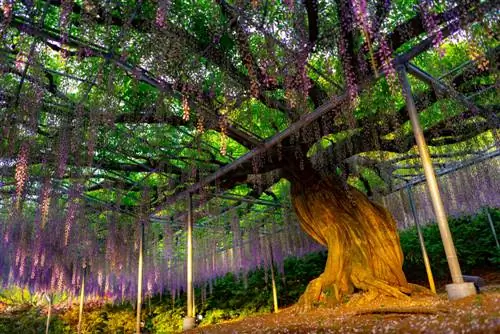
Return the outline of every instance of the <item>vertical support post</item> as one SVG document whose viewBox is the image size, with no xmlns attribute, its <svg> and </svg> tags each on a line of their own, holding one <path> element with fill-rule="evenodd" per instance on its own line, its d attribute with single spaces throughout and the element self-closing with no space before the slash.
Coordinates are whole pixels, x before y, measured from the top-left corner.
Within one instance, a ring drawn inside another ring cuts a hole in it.
<svg viewBox="0 0 500 334">
<path fill-rule="evenodd" d="M 52 305 L 52 296 L 48 294 L 47 293 L 46 298 L 48 302 L 48 310 L 46 324 L 46 329 L 45 333 L 48 334 L 49 332 L 50 321 Z"/>
<path fill-rule="evenodd" d="M 194 286 L 192 288 L 192 316 L 195 317 L 196 313 L 196 296 Z"/>
<path fill-rule="evenodd" d="M 82 320 L 83 316 L 84 296 L 85 292 L 85 287 L 86 269 L 86 265 L 84 264 L 82 279 L 81 287 L 80 292 L 79 311 L 79 317 L 77 330 L 79 334 L 81 333 Z"/>
<path fill-rule="evenodd" d="M 193 223 L 192 200 L 192 196 L 190 192 L 187 197 L 187 263 L 187 283 L 186 287 L 187 293 L 187 315 L 184 319 L 183 324 L 183 330 L 191 329 L 194 328 L 195 323 L 194 314 L 194 307 L 193 300 L 194 302 L 193 279 L 193 260 L 192 237 Z"/>
<path fill-rule="evenodd" d="M 269 242 L 271 261 L 271 275 L 272 289 L 273 299 L 274 313 L 278 313 L 279 309 L 278 308 L 278 303 L 277 290 L 275 277 L 274 268 L 274 260 L 273 255 L 272 244 L 270 243 Z"/>
<path fill-rule="evenodd" d="M 137 296 L 136 319 L 136 333 L 139 334 L 141 333 L 141 319 L 142 297 L 142 291 L 143 269 L 143 254 L 144 232 L 144 222 L 141 222 L 141 229 L 139 235 L 139 247 L 138 270 Z"/>
<path fill-rule="evenodd" d="M 431 268 L 430 263 L 426 249 L 424 238 L 419 224 L 416 210 L 415 205 L 413 198 L 411 187 L 407 186 L 406 188 L 410 204 L 410 206 L 417 231 L 418 236 L 423 258 L 426 271 L 429 283 L 430 290 L 434 293 L 436 293 L 435 283 L 434 281 L 433 274 Z"/>
<path fill-rule="evenodd" d="M 410 84 L 407 75 L 405 66 L 400 65 L 398 68 L 399 79 L 402 86 L 403 94 L 406 100 L 406 104 L 419 153 L 422 163 L 427 184 L 431 198 L 432 205 L 437 219 L 437 223 L 439 228 L 451 275 L 453 284 L 446 285 L 449 299 L 457 299 L 476 294 L 475 288 L 473 284 L 464 282 L 446 215 L 437 182 L 428 147 L 425 140 L 424 134 L 419 121 L 416 107 L 413 98 Z"/>
<path fill-rule="evenodd" d="M 496 246 L 499 250 L 500 248 L 500 246 L 498 238 L 496 232 L 494 224 L 490 213 L 488 209 L 489 208 L 485 208 L 485 211 L 487 216 L 488 222 L 489 220 L 490 227 L 492 231 L 493 236 L 496 243 Z"/>
<path fill-rule="evenodd" d="M 188 211 L 187 220 L 187 313 L 188 317 L 194 317 L 193 302 L 193 260 L 192 237 L 193 222 L 192 211 L 192 198 L 191 194 L 188 195 L 187 204 Z"/>
</svg>

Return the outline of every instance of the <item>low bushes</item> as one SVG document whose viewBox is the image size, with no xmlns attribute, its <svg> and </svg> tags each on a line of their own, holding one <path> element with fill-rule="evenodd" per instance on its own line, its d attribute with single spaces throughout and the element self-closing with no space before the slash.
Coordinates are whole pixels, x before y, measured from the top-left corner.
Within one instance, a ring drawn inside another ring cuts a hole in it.
<svg viewBox="0 0 500 334">
<path fill-rule="evenodd" d="M 500 251 L 496 246 L 493 234 L 485 212 L 472 216 L 464 216 L 450 219 L 449 224 L 455 246 L 463 274 L 469 274 L 473 269 L 482 268 L 500 268 Z M 400 237 L 404 255 L 404 270 L 409 281 L 425 281 L 426 277 L 422 255 L 417 234 L 416 228 L 412 228 L 401 232 Z M 422 227 L 422 232 L 433 273 L 436 279 L 440 280 L 449 279 L 449 271 L 443 246 L 441 240 L 440 233 L 437 224 L 430 224 Z M 500 237 L 500 210 L 489 209 L 497 233 Z"/>
</svg>

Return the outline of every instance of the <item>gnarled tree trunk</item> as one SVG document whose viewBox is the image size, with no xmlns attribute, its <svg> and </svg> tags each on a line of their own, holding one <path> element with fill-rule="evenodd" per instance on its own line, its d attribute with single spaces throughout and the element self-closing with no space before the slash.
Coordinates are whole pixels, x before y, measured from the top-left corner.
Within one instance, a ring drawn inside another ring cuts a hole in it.
<svg viewBox="0 0 500 334">
<path fill-rule="evenodd" d="M 292 202 L 303 229 L 318 242 L 328 248 L 328 256 L 326 266 L 322 275 L 310 283 L 299 301 L 298 307 L 306 310 L 319 304 L 335 305 L 343 301 L 344 297 L 358 290 L 366 292 L 363 296 L 372 299 L 381 294 L 405 299 L 411 290 L 402 269 L 403 257 L 395 221 L 387 210 L 369 200 L 364 194 L 352 187 L 347 188 L 336 176 L 322 177 L 313 172 L 309 172 L 307 180 L 292 178 Z"/>
</svg>

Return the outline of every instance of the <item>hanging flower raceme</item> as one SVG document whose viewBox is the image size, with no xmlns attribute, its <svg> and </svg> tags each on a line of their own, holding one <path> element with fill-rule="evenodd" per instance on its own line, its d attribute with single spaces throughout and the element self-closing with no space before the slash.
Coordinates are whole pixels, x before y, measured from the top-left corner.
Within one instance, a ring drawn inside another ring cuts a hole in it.
<svg viewBox="0 0 500 334">
<path fill-rule="evenodd" d="M 168 11 L 171 4 L 171 0 L 159 0 L 157 9 L 156 14 L 155 22 L 158 27 L 162 28 L 166 25 L 165 24 L 166 15 Z"/>
<path fill-rule="evenodd" d="M 81 140 L 80 139 L 84 136 L 83 131 L 85 115 L 84 113 L 85 111 L 83 104 L 79 103 L 75 108 L 75 110 L 71 133 L 71 141 L 70 150 L 72 154 L 76 153 L 78 149 L 81 144 Z"/>
<path fill-rule="evenodd" d="M 394 67 L 392 51 L 387 41 L 387 39 L 382 36 L 379 41 L 379 47 L 378 54 L 381 65 L 382 70 L 385 75 L 390 88 L 392 92 L 396 92 L 397 77 L 395 67 Z"/>
<path fill-rule="evenodd" d="M 68 141 L 69 139 L 66 132 L 66 129 L 63 129 L 60 135 L 59 140 L 58 158 L 56 176 L 57 178 L 62 179 L 65 173 L 67 164 L 69 147 L 68 146 Z"/>
<path fill-rule="evenodd" d="M 68 27 L 73 6 L 73 0 L 62 0 L 61 3 L 61 9 L 59 21 L 60 25 L 61 37 L 61 44 L 63 45 L 67 44 L 68 40 Z"/>
<path fill-rule="evenodd" d="M 182 97 L 182 106 L 183 112 L 182 119 L 185 121 L 189 121 L 190 117 L 190 108 L 188 100 L 185 94 Z"/>
<path fill-rule="evenodd" d="M 29 145 L 27 142 L 23 142 L 20 149 L 17 159 L 15 176 L 16 182 L 16 209 L 19 210 L 22 196 L 28 177 L 28 167 Z"/>
<path fill-rule="evenodd" d="M 242 59 L 244 65 L 247 70 L 250 81 L 250 92 L 252 97 L 257 98 L 259 94 L 260 89 L 256 71 L 254 67 L 254 60 L 249 47 L 247 34 L 240 25 L 237 30 L 237 40 Z"/>
<path fill-rule="evenodd" d="M 196 130 L 198 134 L 203 134 L 205 130 L 205 126 L 204 123 L 205 121 L 203 115 L 198 115 L 197 125 L 196 126 Z"/>
<path fill-rule="evenodd" d="M 294 12 L 295 8 L 295 6 L 294 1 L 296 0 L 284 0 L 283 2 L 288 9 L 292 12 Z"/>
<path fill-rule="evenodd" d="M 311 83 L 309 78 L 307 74 L 307 61 L 309 56 L 309 52 L 310 48 L 308 47 L 304 47 L 300 52 L 297 58 L 297 63 L 299 78 L 301 85 L 300 89 L 301 91 L 302 97 L 305 99 L 309 94 L 309 90 L 311 87 Z"/>
<path fill-rule="evenodd" d="M 359 101 L 358 94 L 357 89 L 358 91 L 354 70 L 351 65 L 350 60 L 351 60 L 346 48 L 347 41 L 341 36 L 339 39 L 339 50 L 342 60 L 344 73 L 347 89 L 348 98 L 351 108 L 347 108 L 353 110 L 356 106 Z M 349 119 L 352 115 L 348 115 Z"/>
<path fill-rule="evenodd" d="M 40 237 L 38 237 L 36 241 L 36 243 L 34 251 L 32 254 L 32 263 L 31 268 L 30 279 L 33 280 L 35 279 L 39 263 L 40 263 L 41 255 L 41 244 Z"/>
<path fill-rule="evenodd" d="M 2 4 L 3 18 L 2 22 L 0 24 L 0 36 L 4 36 L 3 35 L 6 29 L 9 25 L 12 20 L 13 1 L 11 0 L 4 0 Z"/>
<path fill-rule="evenodd" d="M 64 287 L 65 279 L 63 270 L 59 270 L 58 272 L 57 281 L 57 287 L 58 291 L 63 291 L 64 289 Z"/>
<path fill-rule="evenodd" d="M 268 88 L 273 87 L 277 85 L 277 81 L 276 77 L 275 68 L 273 68 L 273 64 L 275 66 L 270 59 L 265 59 L 261 60 L 259 65 L 260 75 L 261 76 L 263 85 Z"/>
<path fill-rule="evenodd" d="M 3 1 L 2 2 L 2 8 L 4 19 L 5 20 L 11 19 L 12 16 L 13 2 L 12 0 L 5 0 Z"/>
<path fill-rule="evenodd" d="M 111 217 L 108 229 L 108 234 L 106 240 L 106 248 L 105 255 L 106 261 L 110 264 L 112 268 L 114 268 L 116 264 L 116 254 L 117 254 L 116 250 L 118 245 L 117 244 L 115 240 L 116 233 L 115 220 L 113 217 Z"/>
<path fill-rule="evenodd" d="M 443 35 L 437 24 L 436 16 L 431 0 L 425 0 L 420 2 L 419 6 L 420 6 L 423 24 L 429 36 L 432 36 L 433 45 L 438 51 L 440 56 L 443 57 L 445 53 L 445 49 L 441 46 L 443 39 Z"/>
<path fill-rule="evenodd" d="M 51 189 L 50 179 L 47 178 L 44 182 L 43 184 L 41 193 L 40 198 L 40 204 L 41 226 L 42 231 L 45 227 L 48 219 L 50 206 L 52 187 Z"/>
<path fill-rule="evenodd" d="M 24 69 L 27 63 L 27 58 L 24 52 L 20 51 L 16 56 L 15 65 L 16 69 L 21 72 L 25 70 Z"/>
<path fill-rule="evenodd" d="M 225 156 L 227 153 L 227 139 L 228 141 L 227 133 L 228 123 L 226 114 L 222 114 L 219 119 L 220 135 L 221 143 L 220 147 L 220 151 L 221 155 Z"/>
<path fill-rule="evenodd" d="M 165 24 L 165 10 L 159 6 L 157 9 L 155 21 L 157 26 L 161 28 L 163 28 Z"/>
<path fill-rule="evenodd" d="M 168 223 L 166 224 L 165 225 L 163 243 L 164 243 L 163 248 L 164 246 L 164 257 L 171 266 L 171 262 L 173 257 L 173 232 L 171 227 Z"/>
<path fill-rule="evenodd" d="M 68 246 L 69 238 L 71 230 L 72 225 L 73 225 L 76 214 L 76 206 L 74 203 L 70 203 L 67 213 L 66 220 L 65 220 L 64 241 L 64 246 Z"/>
<path fill-rule="evenodd" d="M 370 16 L 367 7 L 367 0 L 352 0 L 353 10 L 354 8 L 354 14 L 357 21 L 358 25 L 365 40 L 368 50 L 371 62 L 372 68 L 377 77 L 377 68 L 374 55 L 372 44 L 372 37 L 374 34 L 372 29 L 373 25 L 370 21 Z"/>
<path fill-rule="evenodd" d="M 487 70 L 489 65 L 489 61 L 479 46 L 473 39 L 469 39 L 468 48 L 468 54 L 470 59 L 475 62 L 477 66 L 481 71 L 485 71 Z"/>
<path fill-rule="evenodd" d="M 69 201 L 68 207 L 66 215 L 64 233 L 64 246 L 68 246 L 71 230 L 74 223 L 79 206 L 79 197 L 82 190 L 82 185 L 77 185 L 71 189 L 68 201 Z"/>
<path fill-rule="evenodd" d="M 88 127 L 87 134 L 88 147 L 87 152 L 87 159 L 88 157 L 87 166 L 91 166 L 93 162 L 96 145 L 97 139 L 98 141 L 97 134 L 98 126 L 100 122 L 97 111 L 93 110 L 90 114 L 90 123 Z"/>
</svg>

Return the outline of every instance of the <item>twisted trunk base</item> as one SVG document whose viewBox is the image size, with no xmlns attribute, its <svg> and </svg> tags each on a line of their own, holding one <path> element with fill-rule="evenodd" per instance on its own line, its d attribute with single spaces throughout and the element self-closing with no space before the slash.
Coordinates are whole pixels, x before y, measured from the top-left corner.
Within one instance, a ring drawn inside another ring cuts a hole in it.
<svg viewBox="0 0 500 334">
<path fill-rule="evenodd" d="M 325 270 L 319 277 L 311 281 L 297 304 L 298 309 L 304 311 L 320 305 L 333 306 L 345 301 L 346 297 L 358 291 L 364 292 L 362 296 L 364 301 L 372 300 L 381 295 L 394 297 L 400 299 L 407 299 L 416 286 L 408 284 L 402 269 L 403 257 L 395 221 L 387 210 L 369 200 L 363 193 L 351 187 L 347 191 L 341 183 L 333 178 L 321 178 L 317 176 L 304 182 L 292 180 L 292 203 L 299 218 L 302 228 L 315 240 L 329 249 Z"/>
</svg>

